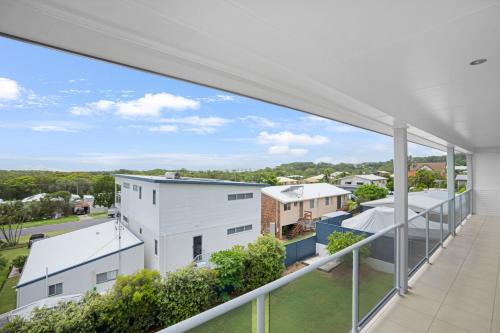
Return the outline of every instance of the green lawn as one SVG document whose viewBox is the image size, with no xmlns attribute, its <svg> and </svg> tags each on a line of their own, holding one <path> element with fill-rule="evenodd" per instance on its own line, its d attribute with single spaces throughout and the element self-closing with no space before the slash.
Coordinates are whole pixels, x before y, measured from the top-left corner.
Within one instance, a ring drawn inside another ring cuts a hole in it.
<svg viewBox="0 0 500 333">
<path fill-rule="evenodd" d="M 351 329 L 351 314 L 352 284 L 351 275 L 352 267 L 343 263 L 329 274 L 318 270 L 310 273 L 287 285 L 271 293 L 270 298 L 269 314 L 266 321 L 269 332 L 281 332 L 292 333 L 315 332 L 346 333 Z M 360 317 L 362 317 L 392 289 L 394 283 L 393 275 L 374 270 L 364 263 L 360 268 Z M 191 331 L 207 333 L 214 332 L 222 333 L 226 332 L 245 333 L 255 331 L 255 325 L 252 325 L 252 320 L 255 316 L 255 306 L 249 303 L 207 323 Z"/>
<path fill-rule="evenodd" d="M 107 212 L 96 212 L 94 213 L 87 214 L 94 219 L 99 219 L 108 217 Z"/>
<path fill-rule="evenodd" d="M 299 235 L 296 237 L 292 239 L 283 241 L 283 244 L 286 245 L 292 243 L 308 238 L 312 237 L 316 234 L 313 232 L 308 232 L 302 235 Z"/>
<path fill-rule="evenodd" d="M 18 282 L 20 277 L 19 276 L 8 279 L 7 280 L 2 290 L 0 290 L 0 314 L 4 313 L 16 308 L 16 292 L 15 287 Z"/>
<path fill-rule="evenodd" d="M 53 231 L 47 232 L 45 233 L 46 237 L 52 237 L 66 233 L 72 230 L 55 230 L 57 231 Z M 31 235 L 32 234 L 28 234 L 20 237 L 19 242 L 19 244 L 27 244 Z M 0 252 L 1 254 L 1 249 Z"/>
<path fill-rule="evenodd" d="M 37 220 L 26 222 L 23 224 L 23 228 L 28 228 L 40 226 L 45 225 L 51 225 L 64 223 L 69 222 L 75 222 L 80 220 L 77 216 L 66 216 L 68 217 L 63 217 L 55 219 L 51 219 Z"/>
</svg>

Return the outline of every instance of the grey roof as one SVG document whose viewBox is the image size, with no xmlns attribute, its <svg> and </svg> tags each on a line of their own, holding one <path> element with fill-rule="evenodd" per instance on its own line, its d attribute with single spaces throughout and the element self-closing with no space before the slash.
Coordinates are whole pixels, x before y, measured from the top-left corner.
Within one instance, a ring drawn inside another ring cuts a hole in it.
<svg viewBox="0 0 500 333">
<path fill-rule="evenodd" d="M 240 182 L 225 180 L 216 179 L 200 178 L 195 178 L 183 177 L 179 179 L 173 179 L 167 178 L 163 176 L 150 176 L 140 175 L 118 174 L 113 175 L 119 178 L 123 178 L 154 183 L 175 184 L 185 184 L 208 185 L 221 185 L 238 186 L 242 186 L 265 187 L 270 185 L 268 184 L 259 183 L 251 182 Z"/>
</svg>

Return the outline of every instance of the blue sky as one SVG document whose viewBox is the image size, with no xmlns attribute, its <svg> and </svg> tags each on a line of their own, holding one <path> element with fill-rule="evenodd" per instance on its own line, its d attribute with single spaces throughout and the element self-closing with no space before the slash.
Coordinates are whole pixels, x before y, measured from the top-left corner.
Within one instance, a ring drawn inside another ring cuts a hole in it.
<svg viewBox="0 0 500 333">
<path fill-rule="evenodd" d="M 334 163 L 343 162 L 384 161 L 392 158 L 392 139 L 386 136 L 292 110 L 216 90 L 115 65 L 0 37 L 0 156 L 0 169 L 92 170 L 172 168 L 205 169 L 253 169 L 296 161 L 322 161 Z M 430 148 L 410 144 L 410 153 L 416 157 L 440 153 Z"/>
</svg>

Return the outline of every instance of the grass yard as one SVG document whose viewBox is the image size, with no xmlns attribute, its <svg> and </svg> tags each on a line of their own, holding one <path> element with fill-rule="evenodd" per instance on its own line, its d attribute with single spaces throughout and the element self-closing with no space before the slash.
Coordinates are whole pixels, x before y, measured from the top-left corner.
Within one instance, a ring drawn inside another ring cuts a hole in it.
<svg viewBox="0 0 500 333">
<path fill-rule="evenodd" d="M 18 276 L 9 279 L 5 282 L 4 286 L 0 292 L 0 314 L 7 312 L 16 308 L 16 292 L 15 287 L 18 282 L 20 277 Z"/>
<path fill-rule="evenodd" d="M 47 232 L 45 233 L 46 237 L 52 237 L 66 233 L 72 230 L 55 230 L 57 231 L 53 231 Z M 28 234 L 20 237 L 19 242 L 19 244 L 27 244 L 29 241 L 30 234 Z M 1 254 L 1 250 L 0 252 Z"/>
<path fill-rule="evenodd" d="M 28 228 L 40 226 L 45 225 L 52 225 L 70 222 L 75 222 L 80 220 L 77 216 L 66 216 L 68 217 L 63 217 L 55 219 L 51 219 L 37 220 L 26 222 L 23 224 L 23 228 Z"/>
<path fill-rule="evenodd" d="M 108 217 L 108 216 L 107 212 L 97 212 L 93 213 L 87 214 L 94 219 L 100 219 Z"/>
<path fill-rule="evenodd" d="M 351 329 L 352 267 L 345 263 L 328 273 L 317 270 L 308 274 L 270 294 L 268 316 L 266 323 L 270 332 L 283 332 L 290 333 L 317 332 L 346 333 Z M 364 263 L 360 268 L 360 287 L 359 291 L 360 303 L 360 317 L 362 317 L 392 289 L 394 284 L 393 275 L 375 270 Z M 255 331 L 255 325 L 252 325 L 252 317 L 255 317 L 255 306 L 249 303 L 201 326 L 190 332 L 228 332 L 243 333 Z"/>
</svg>

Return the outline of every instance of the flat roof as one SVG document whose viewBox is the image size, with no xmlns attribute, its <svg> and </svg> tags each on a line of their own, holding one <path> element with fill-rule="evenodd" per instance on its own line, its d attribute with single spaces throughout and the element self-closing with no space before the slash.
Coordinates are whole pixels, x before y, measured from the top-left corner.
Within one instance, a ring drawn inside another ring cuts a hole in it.
<svg viewBox="0 0 500 333">
<path fill-rule="evenodd" d="M 352 193 L 331 184 L 323 183 L 316 183 L 314 184 L 286 185 L 278 186 L 270 186 L 262 189 L 262 193 L 263 193 L 283 203 L 287 203 L 292 202 L 308 200 L 318 198 L 336 196 Z"/>
<path fill-rule="evenodd" d="M 133 175 L 127 174 L 115 174 L 114 176 L 119 178 L 123 178 L 154 183 L 171 184 L 185 184 L 208 185 L 217 185 L 240 186 L 245 186 L 262 187 L 269 186 L 269 184 L 258 183 L 252 182 L 239 182 L 227 180 L 214 179 L 204 178 L 198 178 L 182 177 L 179 179 L 173 179 L 162 176 Z"/>
<path fill-rule="evenodd" d="M 47 269 L 49 277 L 65 271 L 99 259 L 144 243 L 130 232 L 127 228 L 123 227 L 121 234 L 121 242 L 119 242 L 117 225 L 115 221 L 111 221 L 42 240 L 33 243 L 31 250 L 19 281 L 17 287 L 18 288 L 45 278 Z"/>
<path fill-rule="evenodd" d="M 371 174 L 365 174 L 367 175 L 361 174 L 363 175 L 352 175 L 341 178 L 344 179 L 356 177 L 372 181 L 383 180 L 387 180 L 387 178 Z"/>
</svg>

